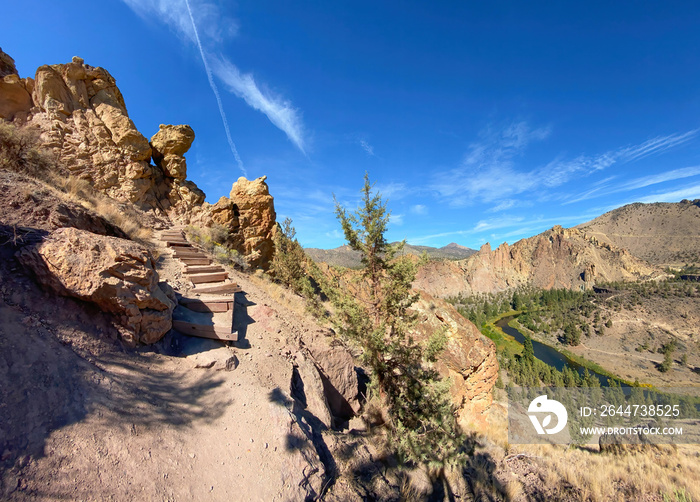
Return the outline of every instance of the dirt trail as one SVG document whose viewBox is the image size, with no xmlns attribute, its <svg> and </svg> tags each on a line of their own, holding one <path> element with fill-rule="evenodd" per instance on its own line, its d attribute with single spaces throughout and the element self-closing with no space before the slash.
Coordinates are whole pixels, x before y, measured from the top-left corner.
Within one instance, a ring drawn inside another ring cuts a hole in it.
<svg viewBox="0 0 700 502">
<path fill-rule="evenodd" d="M 236 347 L 227 347 L 221 342 L 170 334 L 155 347 L 126 352 L 116 342 L 102 343 L 100 352 L 93 352 L 89 339 L 70 350 L 49 339 L 41 341 L 69 365 L 79 361 L 83 370 L 74 376 L 75 391 L 71 398 L 80 412 L 54 419 L 52 409 L 42 412 L 61 426 L 46 426 L 34 455 L 17 456 L 23 445 L 10 445 L 4 454 L 0 498 L 10 500 L 303 500 L 311 484 L 319 480 L 324 467 L 307 437 L 312 433 L 292 417 L 290 389 L 292 378 L 291 354 L 298 349 L 298 336 L 319 328 L 302 315 L 271 299 L 255 278 L 230 270 L 231 277 L 244 291 L 236 294 L 236 321 L 241 335 Z M 16 297 L 12 305 L 0 304 L 5 330 L 2 334 L 13 345 L 37 342 L 10 334 L 15 327 L 27 331 L 22 322 L 30 297 Z M 176 263 L 158 242 L 161 280 L 167 280 L 177 289 L 186 285 Z M 206 356 L 217 360 L 235 355 L 238 363 L 234 371 L 194 368 Z M 47 325 L 46 336 L 61 330 L 62 315 L 58 315 Z M 53 372 L 46 376 L 56 388 L 61 376 Z M 18 390 L 32 400 L 31 389 L 23 389 L 20 382 Z M 31 380 L 31 375 L 19 372 L 17 378 Z M 95 331 L 95 327 L 83 324 L 84 331 Z M 36 345 L 23 347 L 28 354 Z"/>
</svg>

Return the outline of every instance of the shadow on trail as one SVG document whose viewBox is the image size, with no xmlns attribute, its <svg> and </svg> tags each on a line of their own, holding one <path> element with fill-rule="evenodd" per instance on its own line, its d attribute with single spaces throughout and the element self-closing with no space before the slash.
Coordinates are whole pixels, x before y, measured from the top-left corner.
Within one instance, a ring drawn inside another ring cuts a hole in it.
<svg viewBox="0 0 700 502">
<path fill-rule="evenodd" d="M 90 304 L 44 291 L 22 272 L 13 257 L 16 248 L 6 245 L 0 247 L 0 323 L 0 500 L 16 489 L 16 476 L 29 461 L 46 455 L 45 447 L 47 439 L 55 431 L 83 421 L 89 416 L 99 427 L 133 433 L 139 429 L 168 426 L 177 428 L 215 420 L 225 412 L 232 401 L 220 387 L 225 380 L 219 375 L 204 371 L 198 373 L 152 352 L 125 349 L 118 340 L 118 332 L 111 317 Z"/>
</svg>

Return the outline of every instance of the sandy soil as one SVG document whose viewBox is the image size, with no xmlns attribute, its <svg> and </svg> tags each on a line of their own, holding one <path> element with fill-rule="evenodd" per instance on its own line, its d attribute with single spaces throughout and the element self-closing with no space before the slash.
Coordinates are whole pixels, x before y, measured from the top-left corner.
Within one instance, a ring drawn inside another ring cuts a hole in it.
<svg viewBox="0 0 700 502">
<path fill-rule="evenodd" d="M 606 328 L 604 336 L 581 337 L 581 345 L 567 349 L 592 361 L 628 380 L 649 383 L 659 387 L 667 386 L 680 387 L 700 387 L 700 298 L 674 297 L 669 298 L 655 297 L 644 300 L 642 306 L 636 305 L 633 310 L 623 309 L 619 311 L 608 309 L 601 315 L 605 318 L 609 315 L 613 324 L 611 328 Z M 677 340 L 678 347 L 674 354 L 674 363 L 670 371 L 662 373 L 657 370 L 665 357 L 655 350 L 672 339 Z M 636 350 L 646 343 L 650 349 L 640 351 Z M 687 363 L 683 364 L 681 360 L 682 355 L 687 354 Z"/>
<path fill-rule="evenodd" d="M 290 307 L 294 297 L 278 303 L 261 286 L 266 282 L 232 271 L 232 275 L 245 292 L 236 294 L 236 322 L 241 338 L 235 347 L 218 342 L 170 334 L 156 346 L 133 351 L 123 349 L 109 318 L 84 303 L 48 295 L 36 287 L 14 264 L 9 247 L 0 247 L 3 254 L 0 267 L 0 423 L 0 500 L 303 500 L 308 494 L 326 488 L 319 485 L 324 469 L 334 466 L 320 461 L 318 446 L 337 442 L 331 430 L 320 436 L 305 420 L 312 420 L 294 407 L 291 391 L 292 361 L 303 334 L 320 328 Z M 184 285 L 175 263 L 164 253 L 159 257 L 161 277 L 177 288 Z M 203 355 L 218 359 L 236 356 L 237 366 L 233 371 L 194 368 Z M 344 483 L 339 483 L 336 496 L 342 496 Z"/>
</svg>

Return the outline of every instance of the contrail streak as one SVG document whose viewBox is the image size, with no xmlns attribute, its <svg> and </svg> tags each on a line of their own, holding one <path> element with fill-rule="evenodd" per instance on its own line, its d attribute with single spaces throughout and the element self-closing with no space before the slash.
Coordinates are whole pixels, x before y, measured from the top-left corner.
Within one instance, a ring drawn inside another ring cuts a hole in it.
<svg viewBox="0 0 700 502">
<path fill-rule="evenodd" d="M 185 0 L 186 5 L 192 26 L 195 38 L 205 69 L 210 86 L 215 96 L 222 120 L 229 145 L 240 170 L 241 170 L 244 176 L 247 176 L 247 172 L 243 164 L 236 147 L 231 137 L 230 131 L 227 120 L 223 107 L 221 99 L 210 68 L 203 50 L 194 18 L 190 7 L 189 0 Z"/>
</svg>

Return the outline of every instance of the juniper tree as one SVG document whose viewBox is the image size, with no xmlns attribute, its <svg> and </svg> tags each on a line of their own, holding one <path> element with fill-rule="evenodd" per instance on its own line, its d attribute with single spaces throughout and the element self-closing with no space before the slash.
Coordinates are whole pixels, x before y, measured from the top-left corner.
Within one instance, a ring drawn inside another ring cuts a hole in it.
<svg viewBox="0 0 700 502">
<path fill-rule="evenodd" d="M 339 331 L 362 348 L 364 361 L 371 369 L 372 385 L 388 412 L 388 436 L 398 454 L 406 460 L 439 469 L 459 458 L 463 439 L 458 431 L 448 390 L 449 383 L 440 379 L 438 374 L 427 366 L 428 359 L 434 359 L 446 340 L 444 332 L 436 333 L 426 346 L 417 343 L 411 335 L 417 316 L 408 309 L 420 298 L 410 289 L 416 273 L 416 265 L 411 259 L 401 254 L 404 244 L 390 245 L 385 238 L 390 214 L 380 194 L 373 192 L 373 186 L 365 173 L 361 203 L 356 212 L 351 214 L 336 200 L 336 213 L 349 246 L 360 253 L 362 265 L 361 277 L 354 286 L 352 294 L 338 289 L 329 296 L 336 308 L 336 325 Z"/>
<path fill-rule="evenodd" d="M 278 225 L 274 238 L 275 252 L 271 266 L 271 271 L 276 280 L 284 284 L 303 296 L 309 297 L 313 296 L 314 289 L 305 267 L 307 263 L 307 259 L 304 251 L 302 247 L 296 239 L 296 231 L 292 225 L 292 219 L 286 218 L 282 225 Z"/>
</svg>

